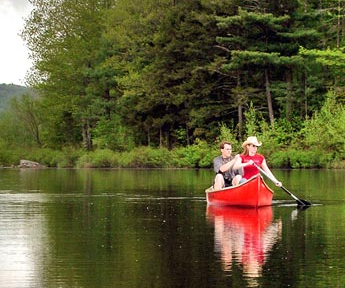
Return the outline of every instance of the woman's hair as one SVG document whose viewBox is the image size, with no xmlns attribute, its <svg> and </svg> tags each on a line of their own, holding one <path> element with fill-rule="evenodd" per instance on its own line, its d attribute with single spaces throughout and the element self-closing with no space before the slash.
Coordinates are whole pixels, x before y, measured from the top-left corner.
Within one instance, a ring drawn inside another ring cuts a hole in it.
<svg viewBox="0 0 345 288">
<path fill-rule="evenodd" d="M 246 145 L 243 147 L 244 149 L 242 153 L 242 155 L 246 155 L 245 156 L 249 155 L 249 152 L 248 145 Z"/>
</svg>

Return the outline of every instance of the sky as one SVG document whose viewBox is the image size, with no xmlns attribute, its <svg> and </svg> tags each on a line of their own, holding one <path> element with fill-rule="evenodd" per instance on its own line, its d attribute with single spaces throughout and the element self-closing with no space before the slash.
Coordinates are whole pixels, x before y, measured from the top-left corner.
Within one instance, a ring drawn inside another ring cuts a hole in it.
<svg viewBox="0 0 345 288">
<path fill-rule="evenodd" d="M 1 41 L 0 48 L 0 84 L 13 84 L 25 86 L 25 75 L 31 66 L 31 62 L 29 59 L 29 51 L 26 47 L 24 42 L 19 35 L 24 26 L 24 20 L 30 13 L 32 7 L 28 0 L 0 0 L 0 37 Z"/>
</svg>

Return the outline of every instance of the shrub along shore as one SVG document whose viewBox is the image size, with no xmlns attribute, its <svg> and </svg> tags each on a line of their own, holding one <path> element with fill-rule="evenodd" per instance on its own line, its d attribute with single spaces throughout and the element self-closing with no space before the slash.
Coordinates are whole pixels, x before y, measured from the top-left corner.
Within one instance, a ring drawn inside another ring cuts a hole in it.
<svg viewBox="0 0 345 288">
<path fill-rule="evenodd" d="M 203 168 L 212 168 L 212 162 L 214 157 L 220 154 L 217 145 L 211 146 L 204 142 L 171 150 L 164 148 L 138 147 L 128 152 L 117 152 L 107 149 L 100 149 L 90 152 L 70 148 L 61 150 L 62 151 L 47 149 L 38 149 L 27 151 L 3 151 L 0 158 L 5 165 L 14 167 L 18 166 L 20 159 L 28 159 L 39 163 L 47 167 L 66 168 L 165 168 L 163 169 L 184 168 L 194 169 Z M 270 167 L 275 168 L 290 168 L 294 169 L 305 168 L 345 168 L 345 162 L 337 160 L 332 153 L 323 153 L 321 158 L 320 152 L 316 150 L 304 150 L 288 149 L 283 151 L 270 152 L 269 148 L 263 145 L 258 152 L 264 154 Z M 242 153 L 235 144 L 236 149 L 234 153 Z"/>
</svg>

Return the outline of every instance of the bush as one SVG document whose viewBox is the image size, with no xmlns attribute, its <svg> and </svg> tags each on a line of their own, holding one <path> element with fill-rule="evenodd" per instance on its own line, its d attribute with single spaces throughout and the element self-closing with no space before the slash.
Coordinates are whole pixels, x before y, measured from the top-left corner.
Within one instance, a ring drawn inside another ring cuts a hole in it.
<svg viewBox="0 0 345 288">
<path fill-rule="evenodd" d="M 24 158 L 22 156 L 23 151 L 18 149 L 14 150 L 4 149 L 0 148 L 0 165 L 3 166 L 7 167 L 11 166 L 18 165 L 20 160 L 20 159 Z"/>
<path fill-rule="evenodd" d="M 269 161 L 267 160 L 265 161 L 269 162 L 268 165 L 270 167 L 290 167 L 290 160 L 287 151 L 278 151 L 273 153 L 272 153 L 270 157 L 269 156 Z"/>
<path fill-rule="evenodd" d="M 116 152 L 114 153 L 113 162 L 114 167 L 120 168 L 125 167 L 130 167 L 132 162 L 135 157 L 133 150 L 128 152 Z"/>
<path fill-rule="evenodd" d="M 26 151 L 24 156 L 23 158 L 28 160 L 37 162 L 48 167 L 57 167 L 60 159 L 62 158 L 62 152 L 58 150 L 54 150 L 47 148 L 39 148 L 35 149 Z"/>
<path fill-rule="evenodd" d="M 152 168 L 167 168 L 172 167 L 172 163 L 170 155 L 171 154 L 169 150 L 165 148 L 158 148 L 160 149 L 149 147 L 139 147 L 137 148 L 136 148 L 132 151 L 136 157 L 132 157 L 132 159 L 130 165 L 131 167 Z"/>
<path fill-rule="evenodd" d="M 61 150 L 55 150 L 47 148 L 41 148 L 32 150 L 26 152 L 26 154 L 23 158 L 33 161 L 37 162 L 48 167 L 69 168 L 75 167 L 78 160 L 83 151 L 71 148 L 64 148 Z"/>
<path fill-rule="evenodd" d="M 322 155 L 320 155 L 320 151 L 315 149 L 311 150 L 290 149 L 290 150 L 276 152 L 271 155 L 270 160 L 269 166 L 274 167 L 283 167 L 296 169 L 305 168 L 328 168 L 332 166 L 332 162 L 334 161 L 334 157 L 332 153 L 325 153 Z"/>
<path fill-rule="evenodd" d="M 76 164 L 77 168 L 92 168 L 92 163 L 91 165 L 92 161 L 91 158 L 92 158 L 90 154 L 88 153 L 83 155 L 82 155 L 78 160 Z"/>
<path fill-rule="evenodd" d="M 344 158 L 345 156 L 345 146 L 344 142 L 345 134 L 345 110 L 344 106 L 337 101 L 336 96 L 333 92 L 329 92 L 326 99 L 325 103 L 322 108 L 318 113 L 314 113 L 312 119 L 306 121 L 304 132 L 306 145 L 310 147 L 316 148 L 320 151 L 336 152 L 336 153 Z"/>
<path fill-rule="evenodd" d="M 62 168 L 71 168 L 76 166 L 78 160 L 82 154 L 83 153 L 82 150 L 76 150 L 72 148 L 65 148 L 63 149 L 62 150 L 62 154 L 61 152 L 60 157 L 57 167 Z"/>
<path fill-rule="evenodd" d="M 114 152 L 108 149 L 97 149 L 97 150 L 85 154 L 81 156 L 77 162 L 77 167 L 82 168 L 108 168 L 113 167 L 113 164 Z"/>
<path fill-rule="evenodd" d="M 319 153 L 315 153 L 315 151 L 305 150 L 291 150 L 289 154 L 290 164 L 291 168 L 315 168 L 319 167 Z"/>
<path fill-rule="evenodd" d="M 169 168 L 174 167 L 172 157 L 172 152 L 165 148 L 156 148 L 141 146 L 142 147 L 137 147 L 131 151 L 127 152 L 117 152 L 113 154 L 112 161 L 112 167 L 121 168 Z"/>
<path fill-rule="evenodd" d="M 213 158 L 216 156 L 215 150 L 214 152 L 205 141 L 197 141 L 196 144 L 180 148 L 175 149 L 173 153 L 174 163 L 175 167 L 192 168 L 207 168 L 211 166 Z"/>
</svg>

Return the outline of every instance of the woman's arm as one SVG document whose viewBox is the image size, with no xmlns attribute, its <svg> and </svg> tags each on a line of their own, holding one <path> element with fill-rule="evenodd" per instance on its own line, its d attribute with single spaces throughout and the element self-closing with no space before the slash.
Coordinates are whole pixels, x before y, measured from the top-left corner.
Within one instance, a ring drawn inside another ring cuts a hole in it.
<svg viewBox="0 0 345 288">
<path fill-rule="evenodd" d="M 252 160 L 247 161 L 249 162 L 244 163 L 243 164 L 242 159 L 238 153 L 235 157 L 235 160 L 237 157 L 237 159 L 233 167 L 234 170 L 238 170 L 247 166 L 252 165 L 253 165 L 254 161 Z"/>
<path fill-rule="evenodd" d="M 273 179 L 276 184 L 276 186 L 281 187 L 282 187 L 282 183 L 278 180 L 276 178 L 271 171 L 267 165 L 266 160 L 264 159 L 261 165 L 262 169 Z"/>
</svg>

